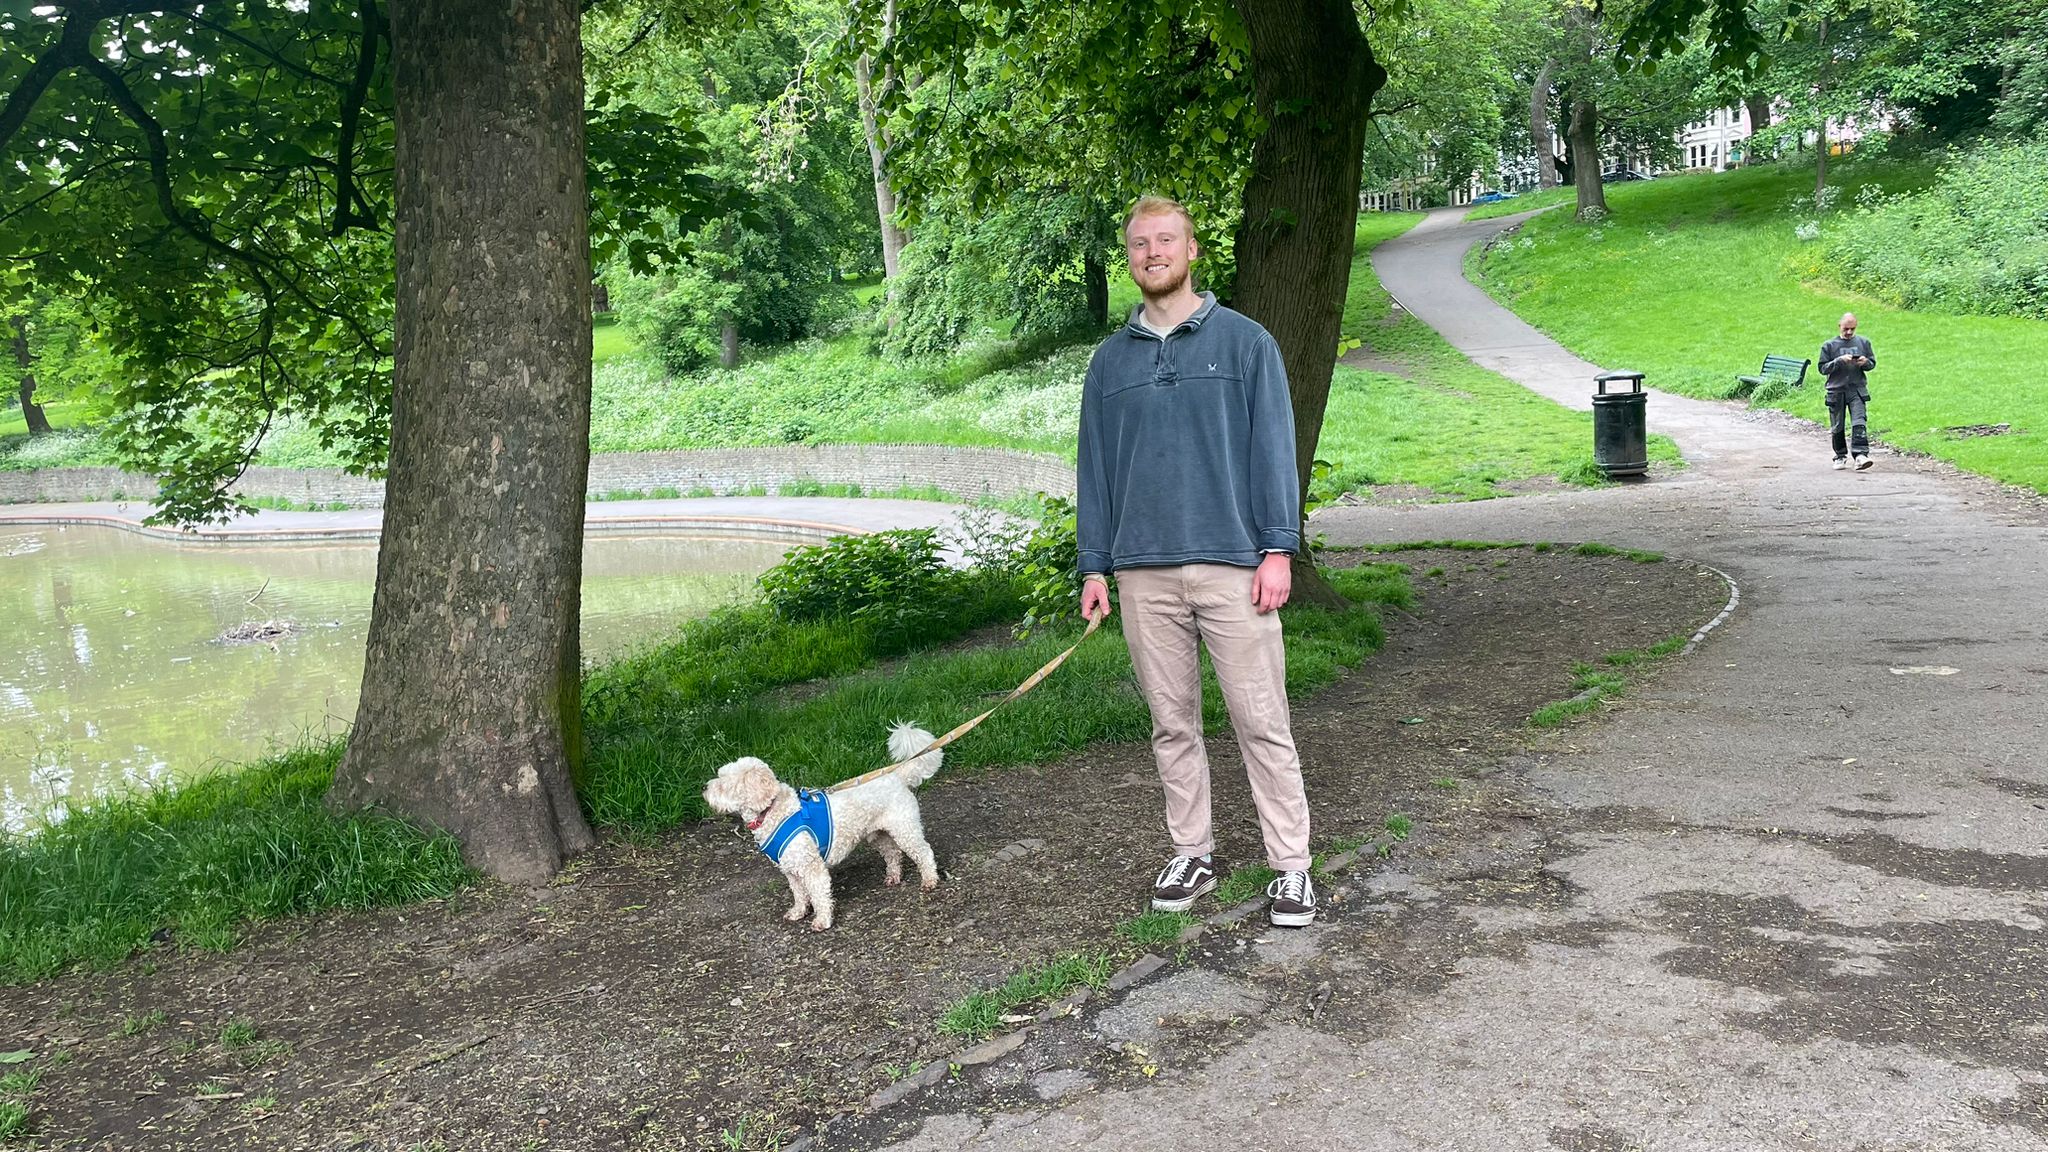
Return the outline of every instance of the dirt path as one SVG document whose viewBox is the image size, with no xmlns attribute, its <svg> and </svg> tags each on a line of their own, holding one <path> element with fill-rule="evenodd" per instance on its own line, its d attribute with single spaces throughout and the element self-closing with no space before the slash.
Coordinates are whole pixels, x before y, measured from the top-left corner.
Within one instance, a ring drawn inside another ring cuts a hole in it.
<svg viewBox="0 0 2048 1152">
<path fill-rule="evenodd" d="M 1 1046 L 68 1052 L 31 1097 L 41 1133 L 52 1145 L 97 1148 L 302 1148 L 595 1149 L 724 1147 L 745 1120 L 754 1140 L 855 1106 L 915 1067 L 958 1048 L 935 1027 L 948 1005 L 1036 960 L 1115 944 L 1114 925 L 1135 914 L 1165 848 L 1149 751 L 1126 744 L 1043 767 L 939 777 L 924 806 L 948 881 L 933 895 L 883 887 L 874 860 L 842 873 L 838 928 L 820 937 L 781 922 L 786 886 L 724 826 L 708 824 L 640 848 L 612 845 L 538 897 L 498 892 L 443 905 L 280 925 L 228 956 L 164 955 L 111 974 L 8 990 L 0 1015 Z M 1415 615 L 1393 617 L 1389 648 L 1296 713 L 1320 845 L 1373 832 L 1395 811 L 1416 814 L 1428 839 L 1436 808 L 1493 794 L 1478 778 L 1518 743 L 1528 713 L 1570 693 L 1569 663 L 1653 643 L 1711 618 L 1726 598 L 1721 580 L 1684 565 L 1522 550 L 1494 553 L 1401 553 L 1423 597 Z M 1251 863 L 1261 855 L 1234 744 L 1214 744 L 1222 858 Z M 223 1028 L 241 1020 L 255 1033 L 238 1048 L 222 1042 Z"/>
<path fill-rule="evenodd" d="M 1424 818 L 1432 833 L 1309 933 L 1206 941 L 1189 967 L 985 1073 L 942 1088 L 916 1117 L 875 1117 L 828 1137 L 826 1147 L 920 1150 L 1074 1148 L 1622 1149 L 2039 1149 L 2048 1134 L 2048 647 L 2048 538 L 2041 504 L 1940 465 L 1884 453 L 1872 473 L 1832 473 L 1822 431 L 1660 394 L 1650 400 L 1650 429 L 1676 437 L 1692 467 L 1649 484 L 1458 505 L 1330 508 L 1315 519 L 1333 541 L 1594 538 L 1698 558 L 1740 580 L 1743 607 L 1722 630 L 1605 720 L 1492 758 L 1481 796 L 1454 795 Z M 1483 365 L 1581 407 L 1593 372 L 1461 280 L 1463 250 L 1503 221 L 1471 226 L 1439 214 L 1374 259 L 1399 300 Z"/>
</svg>

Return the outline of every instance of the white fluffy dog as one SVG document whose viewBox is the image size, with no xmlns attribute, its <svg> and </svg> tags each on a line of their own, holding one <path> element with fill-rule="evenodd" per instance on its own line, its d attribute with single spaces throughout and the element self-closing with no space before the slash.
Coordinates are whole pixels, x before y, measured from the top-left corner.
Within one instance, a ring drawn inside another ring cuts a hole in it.
<svg viewBox="0 0 2048 1152">
<path fill-rule="evenodd" d="M 703 793 L 706 804 L 716 811 L 739 816 L 764 853 L 779 866 L 789 884 L 794 902 L 784 918 L 793 922 L 810 913 L 812 930 L 823 931 L 832 925 L 834 908 L 829 869 L 843 862 L 862 841 L 872 844 L 885 861 L 887 885 L 901 884 L 903 858 L 907 853 L 916 864 L 924 891 L 937 887 L 938 873 L 933 853 L 924 835 L 918 804 L 913 790 L 938 772 L 943 754 L 938 749 L 916 756 L 936 740 L 930 733 L 907 723 L 892 728 L 887 744 L 893 762 L 914 759 L 895 772 L 829 795 L 814 789 L 796 789 L 779 781 L 765 762 L 750 756 L 723 765 Z"/>
</svg>

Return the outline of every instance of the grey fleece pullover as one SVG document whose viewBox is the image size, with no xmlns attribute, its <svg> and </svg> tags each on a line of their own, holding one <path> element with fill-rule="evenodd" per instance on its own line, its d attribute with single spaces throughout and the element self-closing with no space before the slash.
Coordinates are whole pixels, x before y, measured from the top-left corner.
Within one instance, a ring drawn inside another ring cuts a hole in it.
<svg viewBox="0 0 2048 1152">
<path fill-rule="evenodd" d="M 1298 552 L 1300 531 L 1293 416 L 1284 367 L 1276 342 L 1259 324 L 1202 294 L 1203 304 L 1190 318 L 1162 336 L 1141 324 L 1142 307 L 1095 352 L 1084 381 L 1079 432 L 1077 496 L 1078 571 L 1083 574 L 1203 562 L 1255 567 L 1267 552 Z"/>
<path fill-rule="evenodd" d="M 1867 390 L 1867 372 L 1876 366 L 1874 351 L 1868 339 L 1859 336 L 1830 338 L 1821 346 L 1819 362 L 1829 393 L 1851 388 Z M 1844 355 L 1864 357 L 1870 361 L 1868 367 L 1845 362 L 1838 362 Z"/>
</svg>

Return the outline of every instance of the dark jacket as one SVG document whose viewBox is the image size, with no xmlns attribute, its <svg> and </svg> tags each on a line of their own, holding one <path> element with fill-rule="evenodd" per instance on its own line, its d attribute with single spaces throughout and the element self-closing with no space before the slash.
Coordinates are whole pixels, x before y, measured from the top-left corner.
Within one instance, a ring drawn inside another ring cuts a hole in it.
<svg viewBox="0 0 2048 1152">
<path fill-rule="evenodd" d="M 1871 343 L 1863 337 L 1854 336 L 1846 338 L 1837 337 L 1823 343 L 1818 362 L 1826 381 L 1826 389 L 1830 392 L 1853 388 L 1867 391 L 1867 372 L 1875 367 L 1876 362 Z M 1859 366 L 1847 362 L 1835 363 L 1843 355 L 1859 355 L 1869 360 L 1868 366 Z"/>
<path fill-rule="evenodd" d="M 1077 493 L 1078 568 L 1081 573 L 1106 573 L 1122 568 L 1206 562 L 1255 567 L 1267 552 L 1296 552 L 1301 544 L 1293 414 L 1278 344 L 1259 324 L 1204 295 L 1201 308 L 1163 337 L 1140 324 L 1141 309 L 1096 351 L 1084 380 L 1079 433 Z"/>
</svg>

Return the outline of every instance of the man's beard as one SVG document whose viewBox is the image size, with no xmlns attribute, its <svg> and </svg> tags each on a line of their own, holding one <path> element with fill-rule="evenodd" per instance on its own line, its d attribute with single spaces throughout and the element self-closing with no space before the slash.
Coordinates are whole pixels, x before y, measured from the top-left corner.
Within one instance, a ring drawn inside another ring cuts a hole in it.
<svg viewBox="0 0 2048 1152">
<path fill-rule="evenodd" d="M 1149 302 L 1164 300 L 1175 296 L 1190 285 L 1192 274 L 1192 267 L 1183 267 L 1179 275 L 1163 287 L 1156 289 L 1149 287 L 1142 283 L 1139 284 L 1141 295 Z"/>
</svg>

